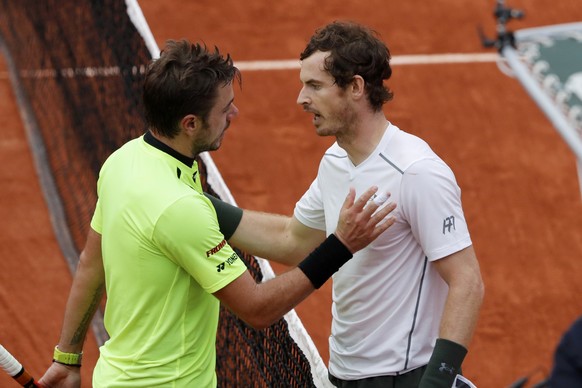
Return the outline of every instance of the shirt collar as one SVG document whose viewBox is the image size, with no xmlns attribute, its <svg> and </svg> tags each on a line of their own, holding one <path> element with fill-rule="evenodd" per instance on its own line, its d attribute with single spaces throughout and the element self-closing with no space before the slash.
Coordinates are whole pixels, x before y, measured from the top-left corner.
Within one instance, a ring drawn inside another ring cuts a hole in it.
<svg viewBox="0 0 582 388">
<path fill-rule="evenodd" d="M 160 141 L 152 135 L 150 131 L 147 131 L 144 136 L 144 141 L 150 145 L 171 156 L 183 163 L 191 168 L 194 166 L 195 159 L 184 155 L 178 152 L 172 148 Z"/>
</svg>

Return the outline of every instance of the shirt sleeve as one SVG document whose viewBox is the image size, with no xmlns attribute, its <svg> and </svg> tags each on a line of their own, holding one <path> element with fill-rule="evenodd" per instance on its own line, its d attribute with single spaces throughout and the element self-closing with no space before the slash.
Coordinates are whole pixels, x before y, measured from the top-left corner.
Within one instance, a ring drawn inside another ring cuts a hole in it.
<svg viewBox="0 0 582 388">
<path fill-rule="evenodd" d="M 100 202 L 98 198 L 96 205 L 95 212 L 94 210 L 93 216 L 90 223 L 91 228 L 97 232 L 97 233 L 102 234 L 102 216 Z"/>
<path fill-rule="evenodd" d="M 294 216 L 303 224 L 311 228 L 321 230 L 326 230 L 325 215 L 321 193 L 317 177 L 308 189 L 296 204 L 294 211 Z"/>
<path fill-rule="evenodd" d="M 215 211 L 210 201 L 202 195 L 184 196 L 167 208 L 157 221 L 154 232 L 154 239 L 164 254 L 191 275 L 201 287 L 209 293 L 213 293 L 221 289 L 236 279 L 248 269 L 244 263 L 229 245 L 220 231 Z"/>
<path fill-rule="evenodd" d="M 463 249 L 471 245 L 471 241 L 461 202 L 461 191 L 451 170 L 443 161 L 436 159 L 423 159 L 411 165 L 404 173 L 402 180 L 400 200 L 399 206 L 404 216 L 409 223 L 413 234 L 418 242 L 422 247 L 429 260 L 433 261 L 447 256 Z"/>
<path fill-rule="evenodd" d="M 102 214 L 100 197 L 101 177 L 103 166 L 99 173 L 99 177 L 97 181 L 97 200 L 95 209 L 90 224 L 91 228 L 100 234 L 102 234 Z"/>
</svg>

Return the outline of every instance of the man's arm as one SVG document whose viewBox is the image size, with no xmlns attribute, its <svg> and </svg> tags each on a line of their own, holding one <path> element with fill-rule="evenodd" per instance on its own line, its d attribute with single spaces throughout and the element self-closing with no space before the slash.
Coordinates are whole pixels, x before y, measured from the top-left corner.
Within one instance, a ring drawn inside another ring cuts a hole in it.
<svg viewBox="0 0 582 388">
<path fill-rule="evenodd" d="M 294 216 L 290 217 L 253 211 L 244 210 L 241 222 L 229 241 L 230 244 L 248 253 L 273 261 L 291 266 L 295 266 L 315 248 L 325 240 L 326 236 L 325 231 L 307 227 L 297 220 Z"/>
<path fill-rule="evenodd" d="M 440 324 L 439 337 L 429 363 L 419 386 L 421 388 L 450 388 L 455 377 L 459 372 L 477 323 L 479 312 L 484 296 L 484 287 L 480 272 L 479 265 L 473 247 L 471 246 L 451 255 L 433 262 L 440 275 L 449 287 L 443 315 Z"/>
<path fill-rule="evenodd" d="M 85 338 L 94 314 L 101 302 L 105 286 L 105 279 L 102 259 L 101 242 L 101 235 L 90 228 L 85 246 L 81 254 L 67 303 L 60 338 L 58 345 L 58 350 L 65 353 L 76 354 L 82 353 Z M 45 386 L 80 387 L 80 375 L 78 366 L 69 366 L 54 362 L 39 382 Z"/>
<path fill-rule="evenodd" d="M 257 284 L 247 271 L 237 279 L 214 294 L 218 298 L 238 316 L 249 324 L 257 328 L 265 328 L 279 319 L 317 288 L 318 288 L 356 252 L 369 244 L 395 222 L 394 217 L 384 219 L 396 206 L 389 205 L 377 211 L 379 205 L 369 200 L 377 189 L 370 189 L 354 202 L 355 193 L 352 188 L 342 208 L 337 230 L 295 268 L 266 282 Z"/>
<path fill-rule="evenodd" d="M 217 214 L 221 230 L 231 245 L 253 255 L 291 266 L 297 265 L 302 259 L 325 239 L 325 231 L 306 227 L 294 217 L 240 209 L 206 193 L 205 194 L 212 202 Z"/>
<path fill-rule="evenodd" d="M 484 295 L 484 287 L 478 263 L 474 250 L 471 246 L 444 258 L 433 262 L 438 272 L 448 285 L 449 290 L 441 323 L 439 336 L 462 345 L 467 348 L 473 335 Z"/>
</svg>

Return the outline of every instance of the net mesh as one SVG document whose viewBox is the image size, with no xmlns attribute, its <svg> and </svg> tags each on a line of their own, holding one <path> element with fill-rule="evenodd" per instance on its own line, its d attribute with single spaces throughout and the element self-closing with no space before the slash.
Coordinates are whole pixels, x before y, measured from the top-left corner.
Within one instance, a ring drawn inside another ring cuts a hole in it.
<svg viewBox="0 0 582 388">
<path fill-rule="evenodd" d="M 141 83 L 145 66 L 151 58 L 151 53 L 129 16 L 126 1 L 112 0 L 82 2 L 75 0 L 20 1 L 0 0 L 0 38 L 24 118 L 36 163 L 58 239 L 71 268 L 75 268 L 77 255 L 84 244 L 96 200 L 96 182 L 100 166 L 111 153 L 125 142 L 142 134 L 145 130 L 141 102 Z M 219 387 L 314 387 L 309 360 L 290 335 L 287 321 L 283 319 L 265 330 L 254 330 L 225 309 L 221 309 L 217 347 L 217 372 Z M 254 257 L 238 251 L 257 282 L 263 278 L 260 265 Z M 206 191 L 218 195 L 208 182 L 204 160 L 199 161 Z M 94 326 L 98 342 L 106 341 L 106 332 Z"/>
</svg>

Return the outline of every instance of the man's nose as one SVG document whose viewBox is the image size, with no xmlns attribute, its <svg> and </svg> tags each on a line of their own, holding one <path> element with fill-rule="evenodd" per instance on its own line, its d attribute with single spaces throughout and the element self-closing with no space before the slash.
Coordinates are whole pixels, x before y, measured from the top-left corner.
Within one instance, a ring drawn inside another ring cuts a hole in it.
<svg viewBox="0 0 582 388">
<path fill-rule="evenodd" d="M 237 106 L 233 104 L 232 106 L 231 117 L 233 118 L 239 115 L 239 110 Z"/>
<path fill-rule="evenodd" d="M 296 103 L 300 105 L 305 105 L 309 103 L 310 102 L 306 92 L 305 93 L 305 88 L 302 88 L 299 93 Z"/>
</svg>

